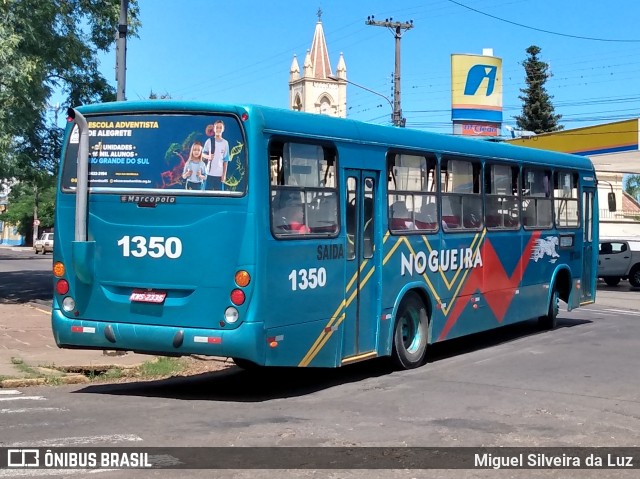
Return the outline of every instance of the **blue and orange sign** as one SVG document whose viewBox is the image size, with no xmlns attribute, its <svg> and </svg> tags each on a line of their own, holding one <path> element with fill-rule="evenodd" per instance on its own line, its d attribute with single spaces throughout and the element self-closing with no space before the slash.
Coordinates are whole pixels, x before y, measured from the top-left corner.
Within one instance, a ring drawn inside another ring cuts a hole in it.
<svg viewBox="0 0 640 479">
<path fill-rule="evenodd" d="M 502 99 L 503 95 L 502 76 L 502 59 L 496 57 L 481 55 L 471 55 L 453 54 L 451 58 L 452 78 L 452 121 L 472 121 L 502 123 Z"/>
</svg>

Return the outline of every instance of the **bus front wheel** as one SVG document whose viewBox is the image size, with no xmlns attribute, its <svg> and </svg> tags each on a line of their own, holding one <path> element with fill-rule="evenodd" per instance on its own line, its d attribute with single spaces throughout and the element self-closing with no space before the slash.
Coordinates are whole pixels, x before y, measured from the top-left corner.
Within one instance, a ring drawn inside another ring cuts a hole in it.
<svg viewBox="0 0 640 479">
<path fill-rule="evenodd" d="M 409 292 L 403 299 L 398 309 L 395 323 L 393 341 L 393 358 L 395 362 L 400 368 L 407 369 L 416 368 L 424 363 L 428 341 L 428 321 L 426 308 L 420 297 L 415 292 Z"/>
</svg>

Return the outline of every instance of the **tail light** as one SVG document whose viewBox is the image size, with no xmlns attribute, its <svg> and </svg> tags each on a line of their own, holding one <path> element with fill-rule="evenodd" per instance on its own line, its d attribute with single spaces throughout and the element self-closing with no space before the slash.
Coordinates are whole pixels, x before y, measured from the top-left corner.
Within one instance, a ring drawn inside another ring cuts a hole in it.
<svg viewBox="0 0 640 479">
<path fill-rule="evenodd" d="M 246 298 L 245 299 L 245 294 L 242 290 L 238 289 L 234 289 L 231 293 L 230 297 L 231 301 L 234 305 L 238 306 L 243 304 Z"/>
</svg>

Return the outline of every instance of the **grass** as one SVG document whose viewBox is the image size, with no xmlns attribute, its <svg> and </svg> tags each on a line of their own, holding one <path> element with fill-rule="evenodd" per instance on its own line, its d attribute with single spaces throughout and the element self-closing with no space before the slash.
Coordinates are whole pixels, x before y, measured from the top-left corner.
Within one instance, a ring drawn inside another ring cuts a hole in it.
<svg viewBox="0 0 640 479">
<path fill-rule="evenodd" d="M 101 379 L 110 380 L 119 379 L 125 377 L 125 375 L 122 369 L 118 368 L 108 369 L 104 374 L 103 373 L 100 377 Z"/>
<path fill-rule="evenodd" d="M 12 357 L 11 362 L 21 373 L 25 374 L 29 377 L 37 377 L 42 375 L 38 371 L 29 366 L 20 358 Z"/>
<path fill-rule="evenodd" d="M 91 381 L 114 381 L 128 377 L 143 378 L 154 378 L 171 377 L 186 370 L 188 366 L 182 359 L 170 357 L 158 357 L 148 361 L 135 368 L 131 369 L 114 368 L 100 371 L 90 369 L 76 372 L 84 375 Z M 64 384 L 64 373 L 60 376 L 40 371 L 29 366 L 20 358 L 16 357 L 12 357 L 11 362 L 17 370 L 21 373 L 20 376 L 26 379 L 44 378 L 45 384 L 52 385 Z M 0 375 L 0 381 L 7 379 L 15 379 L 17 376 L 6 376 Z M 53 370 L 60 369 L 51 364 L 48 368 Z"/>
<path fill-rule="evenodd" d="M 149 377 L 170 376 L 183 371 L 186 366 L 180 359 L 169 357 L 158 357 L 157 359 L 145 362 L 139 367 L 138 372 L 141 377 Z"/>
<path fill-rule="evenodd" d="M 46 384 L 48 385 L 55 386 L 62 385 L 63 381 L 61 377 L 55 376 L 49 376 L 51 377 L 46 377 Z"/>
</svg>

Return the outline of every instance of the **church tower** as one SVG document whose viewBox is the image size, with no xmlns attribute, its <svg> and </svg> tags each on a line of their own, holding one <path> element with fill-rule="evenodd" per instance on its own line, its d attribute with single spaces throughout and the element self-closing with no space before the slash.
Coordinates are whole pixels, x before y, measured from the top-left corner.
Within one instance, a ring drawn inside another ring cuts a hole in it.
<svg viewBox="0 0 640 479">
<path fill-rule="evenodd" d="M 290 70 L 289 88 L 290 92 L 290 108 L 299 111 L 326 114 L 331 116 L 346 117 L 346 82 L 341 80 L 346 80 L 346 65 L 341 52 L 335 76 L 339 81 L 334 80 L 328 77 L 333 76 L 328 53 L 321 19 L 322 11 L 318 9 L 318 18 L 310 50 L 306 54 L 301 72 L 296 55 L 294 55 Z"/>
</svg>

